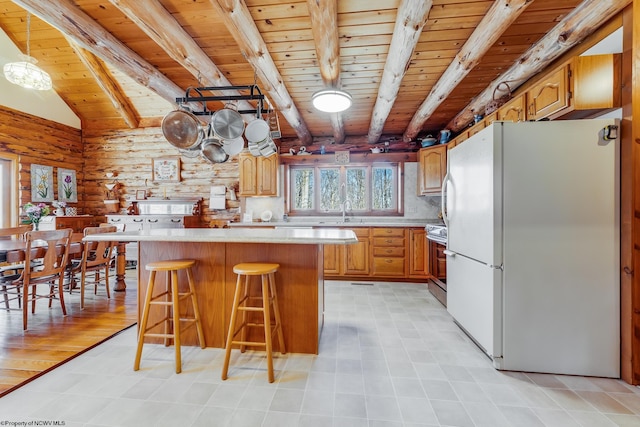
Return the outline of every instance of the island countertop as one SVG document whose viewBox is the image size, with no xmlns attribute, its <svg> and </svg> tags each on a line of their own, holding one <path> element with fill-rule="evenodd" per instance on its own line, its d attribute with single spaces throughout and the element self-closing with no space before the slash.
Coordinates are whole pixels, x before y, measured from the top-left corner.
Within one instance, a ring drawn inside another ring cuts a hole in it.
<svg viewBox="0 0 640 427">
<path fill-rule="evenodd" d="M 175 229 L 153 229 L 141 231 L 130 231 L 111 233 L 94 234 L 82 240 L 101 241 L 109 241 L 114 240 L 114 233 L 120 242 L 217 242 L 240 243 L 264 243 L 287 244 L 351 244 L 359 242 L 353 230 L 345 229 L 329 228 L 313 229 L 288 227 L 280 229 L 258 229 L 236 228 L 217 229 L 203 228 Z"/>
<path fill-rule="evenodd" d="M 137 242 L 138 276 L 137 286 L 139 318 L 146 294 L 150 275 L 144 266 L 153 261 L 176 259 L 192 259 L 196 262 L 192 269 L 205 340 L 206 347 L 224 348 L 228 330 L 237 277 L 233 269 L 237 263 L 256 262 L 278 263 L 279 267 L 275 277 L 280 311 L 287 352 L 318 354 L 320 333 L 323 323 L 324 305 L 324 249 L 326 245 L 339 245 L 359 242 L 353 230 L 332 228 L 312 229 L 256 229 L 240 228 L 213 229 L 203 228 L 199 229 L 156 229 L 95 234 L 85 237 L 85 241 L 102 241 Z M 188 328 L 181 336 L 182 345 L 198 345 L 195 328 Z M 158 323 L 166 314 L 163 309 L 149 315 L 150 324 Z M 155 276 L 157 289 L 164 289 L 166 285 L 166 275 Z M 186 292 L 186 274 L 179 271 L 181 292 Z M 247 339 L 259 338 L 259 328 L 251 328 Z M 145 338 L 145 342 L 162 343 L 160 338 Z M 163 323 L 159 323 L 154 329 L 161 331 Z"/>
</svg>

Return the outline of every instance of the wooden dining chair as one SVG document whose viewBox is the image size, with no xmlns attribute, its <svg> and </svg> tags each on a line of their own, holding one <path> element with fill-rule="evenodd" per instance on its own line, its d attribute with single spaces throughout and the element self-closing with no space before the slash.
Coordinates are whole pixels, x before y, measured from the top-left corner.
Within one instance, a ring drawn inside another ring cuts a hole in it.
<svg viewBox="0 0 640 427">
<path fill-rule="evenodd" d="M 63 315 L 67 315 L 64 300 L 63 285 L 70 248 L 72 229 L 63 229 L 48 231 L 30 231 L 26 233 L 25 257 L 24 268 L 19 278 L 11 283 L 22 285 L 22 297 L 23 329 L 27 331 L 29 303 L 31 301 L 31 312 L 35 315 L 36 301 L 44 298 L 49 300 L 49 308 L 51 308 L 53 299 L 59 299 Z M 49 290 L 45 293 L 39 289 L 38 285 L 45 285 Z"/>
<path fill-rule="evenodd" d="M 84 309 L 85 291 L 87 285 L 94 285 L 94 295 L 97 295 L 97 290 L 99 285 L 104 285 L 107 298 L 110 299 L 109 275 L 109 269 L 111 265 L 113 249 L 117 243 L 116 241 L 85 241 L 82 255 L 79 260 L 73 260 L 71 270 L 73 275 L 80 273 L 80 293 L 81 309 Z M 84 237 L 94 234 L 117 232 L 117 226 L 106 226 L 102 225 L 98 227 L 88 227 L 84 229 Z M 73 290 L 73 286 L 69 286 L 70 294 Z"/>
<path fill-rule="evenodd" d="M 5 310 L 17 310 L 21 309 L 21 285 L 11 283 L 19 278 L 24 265 L 23 261 L 16 263 L 5 263 L 0 266 L 0 293 L 3 297 L 5 306 Z M 15 227 L 0 228 L 0 239 L 17 239 L 24 238 L 25 233 L 32 229 L 32 225 L 23 225 Z M 11 309 L 10 302 L 17 299 L 17 307 Z"/>
</svg>

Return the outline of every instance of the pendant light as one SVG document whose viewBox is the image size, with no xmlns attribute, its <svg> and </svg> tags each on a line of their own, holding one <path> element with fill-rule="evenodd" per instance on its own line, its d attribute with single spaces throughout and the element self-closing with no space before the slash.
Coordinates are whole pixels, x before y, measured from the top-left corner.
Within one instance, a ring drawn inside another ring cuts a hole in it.
<svg viewBox="0 0 640 427">
<path fill-rule="evenodd" d="M 50 90 L 52 87 L 52 82 L 49 74 L 44 71 L 36 65 L 37 60 L 30 56 L 30 22 L 31 14 L 27 11 L 27 55 L 21 54 L 23 61 L 7 63 L 3 68 L 4 75 L 8 81 L 28 89 L 45 90 Z"/>
<path fill-rule="evenodd" d="M 326 112 L 335 113 L 344 111 L 351 107 L 352 103 L 352 98 L 350 94 L 345 91 L 337 89 L 324 89 L 317 92 L 312 95 L 312 103 L 315 108 L 321 111 Z"/>
</svg>

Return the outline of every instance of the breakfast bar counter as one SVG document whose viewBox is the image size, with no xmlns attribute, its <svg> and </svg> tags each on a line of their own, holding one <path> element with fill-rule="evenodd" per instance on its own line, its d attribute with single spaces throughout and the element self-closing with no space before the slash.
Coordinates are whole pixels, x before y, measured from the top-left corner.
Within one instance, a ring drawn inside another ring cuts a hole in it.
<svg viewBox="0 0 640 427">
<path fill-rule="evenodd" d="M 138 319 L 140 319 L 149 276 L 144 266 L 151 261 L 174 259 L 195 259 L 196 264 L 193 270 L 206 347 L 224 348 L 236 281 L 233 265 L 243 262 L 273 262 L 281 265 L 276 275 L 278 298 L 287 352 L 317 354 L 319 337 L 323 322 L 324 297 L 323 244 L 350 244 L 358 242 L 353 230 L 324 228 L 320 229 L 156 229 L 134 232 L 117 232 L 117 240 L 123 242 L 138 242 Z M 197 345 L 196 328 L 188 328 L 182 335 L 182 345 Z M 90 235 L 90 240 L 114 240 L 114 233 Z M 186 275 L 181 271 L 179 276 L 181 291 L 186 290 Z M 159 275 L 156 279 L 160 285 L 155 288 L 160 290 L 165 287 L 165 277 Z M 148 324 L 153 324 L 163 316 L 151 314 Z M 185 303 L 180 310 L 190 316 L 189 305 Z M 145 339 L 151 342 L 161 342 Z"/>
</svg>

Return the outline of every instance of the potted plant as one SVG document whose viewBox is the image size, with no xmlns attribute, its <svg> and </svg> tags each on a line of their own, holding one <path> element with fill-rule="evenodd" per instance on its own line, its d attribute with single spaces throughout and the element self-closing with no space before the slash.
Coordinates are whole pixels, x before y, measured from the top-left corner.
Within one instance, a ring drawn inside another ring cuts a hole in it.
<svg viewBox="0 0 640 427">
<path fill-rule="evenodd" d="M 42 217 L 49 215 L 50 211 L 50 207 L 43 203 L 35 204 L 28 202 L 23 207 L 23 212 L 27 215 L 29 223 L 33 224 L 33 230 L 39 230 L 39 224 Z"/>
</svg>

